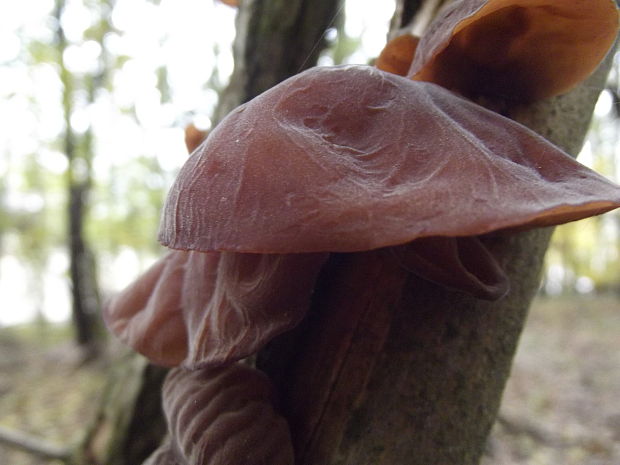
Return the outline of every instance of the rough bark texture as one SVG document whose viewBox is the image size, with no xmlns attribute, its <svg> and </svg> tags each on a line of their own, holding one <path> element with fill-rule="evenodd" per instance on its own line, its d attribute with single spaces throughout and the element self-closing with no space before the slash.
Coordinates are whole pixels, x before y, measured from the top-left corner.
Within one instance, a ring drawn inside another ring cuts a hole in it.
<svg viewBox="0 0 620 465">
<path fill-rule="evenodd" d="M 161 405 L 161 386 L 168 370 L 150 365 L 144 358 L 134 354 L 126 354 L 123 358 L 119 359 L 111 373 L 98 414 L 89 429 L 81 446 L 77 448 L 71 463 L 94 465 L 134 465 L 142 463 L 158 446 L 166 431 L 166 426 Z"/>
<path fill-rule="evenodd" d="M 315 65 L 320 53 L 325 47 L 324 35 L 326 30 L 333 26 L 340 10 L 341 0 L 243 0 L 240 6 L 236 24 L 237 33 L 234 45 L 234 57 L 235 67 L 229 86 L 223 94 L 215 116 L 218 121 L 233 109 L 287 78 Z"/>
<path fill-rule="evenodd" d="M 334 255 L 322 273 L 310 314 L 305 324 L 296 331 L 281 338 L 259 356 L 257 365 L 272 376 L 281 392 L 284 412 L 291 424 L 298 465 L 405 465 L 477 464 L 499 407 L 501 396 L 531 300 L 538 286 L 541 265 L 551 232 L 548 228 L 521 234 L 488 237 L 486 242 L 499 258 L 511 280 L 512 288 L 508 296 L 496 303 L 489 303 L 443 289 L 406 272 L 387 250 L 363 254 Z M 605 64 L 590 80 L 569 94 L 530 106 L 513 109 L 511 115 L 575 156 L 581 147 L 599 91 L 602 87 L 608 68 Z"/>
</svg>

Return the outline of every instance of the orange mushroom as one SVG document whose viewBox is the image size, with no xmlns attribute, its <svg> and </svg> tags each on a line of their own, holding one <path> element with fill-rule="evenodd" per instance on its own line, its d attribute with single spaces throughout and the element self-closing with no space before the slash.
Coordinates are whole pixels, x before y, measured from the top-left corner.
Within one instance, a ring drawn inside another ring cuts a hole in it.
<svg viewBox="0 0 620 465">
<path fill-rule="evenodd" d="M 188 153 L 192 153 L 202 142 L 206 137 L 208 135 L 208 131 L 198 129 L 194 124 L 190 123 L 185 127 L 184 132 L 184 140 Z"/>
<path fill-rule="evenodd" d="M 410 68 L 419 39 L 411 34 L 403 34 L 391 39 L 386 45 L 377 58 L 375 65 L 378 69 L 402 76 L 406 76 Z"/>
<path fill-rule="evenodd" d="M 293 465 L 294 461 L 289 429 L 286 421 L 274 409 L 274 391 L 266 375 L 245 365 L 234 364 L 226 367 L 193 371 L 174 369 L 168 374 L 163 386 L 163 406 L 169 429 L 169 438 L 158 450 L 154 452 L 144 465 L 196 465 L 200 464 L 221 465 Z"/>
<path fill-rule="evenodd" d="M 614 0 L 461 0 L 453 3 L 435 20 L 421 39 L 408 76 L 416 80 L 433 82 L 470 97 L 482 95 L 517 101 L 533 101 L 566 92 L 591 74 L 611 47 L 618 33 L 618 9 Z"/>
<path fill-rule="evenodd" d="M 219 0 L 220 2 L 225 4 L 231 7 L 238 7 L 239 5 L 239 0 Z"/>
</svg>

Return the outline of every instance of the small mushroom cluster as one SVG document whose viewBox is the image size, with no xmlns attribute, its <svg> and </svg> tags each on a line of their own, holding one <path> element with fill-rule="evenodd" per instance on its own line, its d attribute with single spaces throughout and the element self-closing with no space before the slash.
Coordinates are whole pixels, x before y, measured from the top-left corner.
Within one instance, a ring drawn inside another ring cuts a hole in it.
<svg viewBox="0 0 620 465">
<path fill-rule="evenodd" d="M 606 53 L 617 34 L 618 14 L 614 1 L 461 0 L 444 11 L 421 40 L 402 39 L 387 46 L 377 66 L 346 66 L 313 68 L 283 82 L 233 111 L 216 127 L 183 167 L 166 200 L 160 231 L 160 242 L 174 249 L 107 305 L 104 316 L 109 328 L 126 343 L 158 364 L 176 367 L 165 382 L 164 403 L 171 438 L 147 463 L 152 464 L 293 464 L 286 426 L 273 409 L 268 379 L 253 369 L 235 362 L 256 352 L 275 336 L 297 325 L 307 312 L 318 275 L 331 252 L 349 253 L 392 247 L 408 269 L 436 283 L 486 299 L 499 299 L 509 291 L 509 280 L 480 235 L 554 225 L 602 213 L 620 206 L 620 188 L 576 161 L 527 128 L 465 99 L 479 95 L 526 102 L 565 92 L 589 75 Z M 233 410 L 238 417 L 220 421 L 218 414 Z M 251 454 L 264 434 L 261 454 Z M 267 412 L 254 426 L 251 416 Z"/>
</svg>

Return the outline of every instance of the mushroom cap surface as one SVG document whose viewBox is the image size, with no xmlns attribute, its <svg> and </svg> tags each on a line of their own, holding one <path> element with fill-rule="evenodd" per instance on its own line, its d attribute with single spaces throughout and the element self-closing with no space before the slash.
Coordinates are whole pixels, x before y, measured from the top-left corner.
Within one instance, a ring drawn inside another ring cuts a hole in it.
<svg viewBox="0 0 620 465">
<path fill-rule="evenodd" d="M 483 95 L 518 101 L 532 101 L 566 92 L 591 74 L 609 50 L 618 33 L 618 10 L 614 0 L 462 0 L 450 4 L 435 20 L 421 39 L 408 75 L 412 79 L 433 82 L 468 96 Z"/>
<path fill-rule="evenodd" d="M 206 251 L 221 250 L 262 253 L 353 252 L 406 243 L 417 238 L 435 236 L 473 236 L 513 227 L 528 228 L 562 223 L 598 214 L 620 206 L 620 188 L 581 164 L 527 128 L 464 99 L 432 83 L 417 82 L 367 66 L 313 68 L 287 80 L 233 111 L 192 155 L 181 170 L 167 198 L 160 230 L 160 241 L 171 248 Z"/>
</svg>

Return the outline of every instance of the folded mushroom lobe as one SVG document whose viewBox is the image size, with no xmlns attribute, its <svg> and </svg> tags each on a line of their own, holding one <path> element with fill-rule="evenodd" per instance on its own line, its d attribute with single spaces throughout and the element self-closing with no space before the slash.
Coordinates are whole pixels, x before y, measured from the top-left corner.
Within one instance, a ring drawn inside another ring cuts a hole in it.
<svg viewBox="0 0 620 465">
<path fill-rule="evenodd" d="M 153 363 L 165 366 L 173 366 L 179 364 L 187 356 L 187 330 L 182 317 L 181 298 L 181 289 L 185 276 L 185 264 L 189 257 L 187 253 L 172 252 L 168 254 L 154 264 L 135 281 L 107 302 L 103 310 L 103 318 L 110 331 L 122 341 L 150 359 Z"/>
<path fill-rule="evenodd" d="M 190 371 L 176 368 L 169 373 L 163 386 L 163 406 L 169 429 L 170 439 L 152 459 L 152 465 L 166 465 L 170 464 L 185 465 L 265 465 L 294 465 L 293 452 L 289 429 L 285 420 L 274 409 L 274 392 L 268 377 L 257 370 L 241 364 L 234 364 L 225 367 Z M 161 462 L 155 460 L 161 457 Z"/>
<path fill-rule="evenodd" d="M 367 66 L 316 67 L 287 80 L 237 109 L 221 122 L 180 171 L 166 201 L 159 238 L 168 247 L 206 251 L 217 250 L 264 253 L 354 252 L 407 243 L 417 238 L 435 236 L 473 236 L 517 226 L 524 228 L 573 221 L 620 206 L 620 188 L 576 161 L 527 128 L 464 99 L 432 83 L 414 81 Z"/>
<path fill-rule="evenodd" d="M 329 255 L 325 253 L 305 254 L 245 254 L 225 252 L 216 254 L 210 253 L 188 252 L 193 256 L 187 265 L 187 276 L 181 293 L 184 318 L 188 331 L 188 354 L 182 365 L 191 369 L 212 365 L 217 365 L 240 359 L 256 352 L 266 343 L 277 335 L 296 326 L 304 317 L 309 306 L 316 279 L 323 264 Z M 216 270 L 215 274 L 202 278 L 204 270 Z"/>
<path fill-rule="evenodd" d="M 125 343 L 157 364 L 168 366 L 184 365 L 194 368 L 225 363 L 245 357 L 257 351 L 272 338 L 298 324 L 307 311 L 316 278 L 328 254 L 266 255 L 172 251 L 126 289 L 110 301 L 105 310 L 104 317 L 111 331 Z"/>
<path fill-rule="evenodd" d="M 442 237 L 430 237 L 416 240 L 396 249 L 397 256 L 404 267 L 423 278 L 449 288 L 469 293 L 475 297 L 487 300 L 497 300 L 504 296 L 509 290 L 509 280 L 501 267 L 492 254 L 478 237 L 460 237 L 456 238 Z"/>
<path fill-rule="evenodd" d="M 374 64 L 378 69 L 402 76 L 406 76 L 411 66 L 419 38 L 409 34 L 402 34 L 390 40 L 383 49 Z"/>
<path fill-rule="evenodd" d="M 618 33 L 618 10 L 614 0 L 461 0 L 451 4 L 435 20 L 421 39 L 408 76 L 417 80 L 433 82 L 470 97 L 482 95 L 517 101 L 532 101 L 566 92 L 590 75 L 608 52 Z"/>
</svg>

